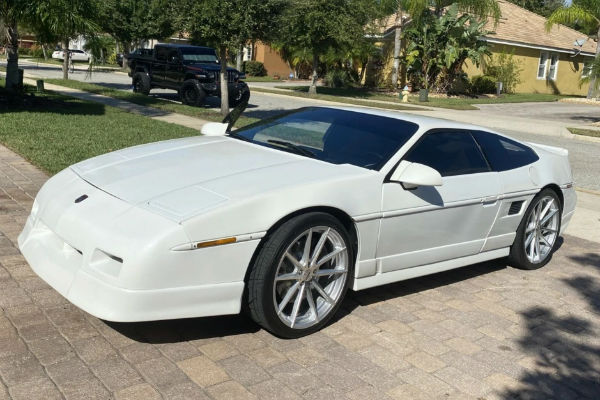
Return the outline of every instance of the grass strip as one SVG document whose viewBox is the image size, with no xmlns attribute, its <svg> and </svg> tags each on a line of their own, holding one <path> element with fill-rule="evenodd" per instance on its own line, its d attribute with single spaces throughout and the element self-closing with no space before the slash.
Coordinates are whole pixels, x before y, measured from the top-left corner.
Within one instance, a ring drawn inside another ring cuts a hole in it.
<svg viewBox="0 0 600 400">
<path fill-rule="evenodd" d="M 600 130 L 585 129 L 579 128 L 567 128 L 572 134 L 585 136 L 594 137 L 600 137 Z"/>
<path fill-rule="evenodd" d="M 82 100 L 49 92 L 42 94 L 27 95 L 16 100 L 8 97 L 3 88 L 4 81 L 0 80 L 0 142 L 43 170 L 53 174 L 73 164 L 85 159 L 112 151 L 131 146 L 164 140 L 199 135 L 197 130 L 156 120 L 97 103 Z M 26 87 L 27 91 L 33 91 L 33 87 Z"/>
</svg>

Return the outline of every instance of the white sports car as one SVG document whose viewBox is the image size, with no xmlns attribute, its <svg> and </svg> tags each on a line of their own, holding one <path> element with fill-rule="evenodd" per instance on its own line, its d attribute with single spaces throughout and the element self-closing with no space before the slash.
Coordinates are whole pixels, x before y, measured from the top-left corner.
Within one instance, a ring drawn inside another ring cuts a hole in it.
<svg viewBox="0 0 600 400">
<path fill-rule="evenodd" d="M 39 192 L 18 244 L 34 271 L 67 299 L 92 315 L 111 321 L 138 321 L 235 314 L 245 305 L 256 322 L 277 335 L 294 338 L 321 329 L 339 308 L 347 289 L 359 290 L 507 256 L 513 266 L 534 270 L 549 261 L 560 234 L 573 215 L 576 199 L 566 150 L 517 141 L 482 128 L 419 116 L 347 107 L 317 107 L 297 110 L 230 132 L 226 124 L 206 124 L 203 135 L 128 148 L 80 162 L 52 177 Z"/>
<path fill-rule="evenodd" d="M 90 54 L 82 50 L 73 49 L 69 49 L 71 59 L 74 61 L 82 61 L 89 62 L 90 56 Z M 62 50 L 57 50 L 53 52 L 51 58 L 59 60 L 63 60 L 64 58 L 64 51 Z"/>
</svg>

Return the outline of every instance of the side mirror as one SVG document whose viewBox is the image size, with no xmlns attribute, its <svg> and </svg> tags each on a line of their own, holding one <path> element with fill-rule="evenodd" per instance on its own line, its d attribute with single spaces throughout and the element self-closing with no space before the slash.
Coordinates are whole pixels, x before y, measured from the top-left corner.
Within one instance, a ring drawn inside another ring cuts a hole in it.
<svg viewBox="0 0 600 400">
<path fill-rule="evenodd" d="M 402 161 L 395 170 L 390 179 L 392 181 L 401 183 L 405 189 L 413 189 L 422 186 L 442 186 L 442 178 L 439 172 L 428 166 L 422 164 L 405 161 Z"/>
<path fill-rule="evenodd" d="M 202 134 L 208 136 L 223 136 L 227 133 L 228 123 L 208 122 L 202 126 L 201 131 Z"/>
</svg>

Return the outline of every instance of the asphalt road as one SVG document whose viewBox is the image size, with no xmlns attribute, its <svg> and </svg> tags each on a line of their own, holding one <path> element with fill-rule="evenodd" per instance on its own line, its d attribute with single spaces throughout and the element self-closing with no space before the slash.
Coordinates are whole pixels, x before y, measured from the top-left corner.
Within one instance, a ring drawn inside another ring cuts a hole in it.
<svg viewBox="0 0 600 400">
<path fill-rule="evenodd" d="M 593 190 L 600 191 L 600 143 L 547 135 L 539 135 L 521 132 L 508 129 L 500 129 L 500 131 L 521 140 L 561 147 L 568 149 L 570 154 L 570 159 L 577 187 Z M 600 109 L 595 106 L 583 106 L 566 103 L 523 103 L 519 104 L 499 104 L 480 106 L 482 112 L 495 116 L 507 116 L 507 126 L 510 126 L 510 117 L 515 116 L 539 119 L 543 118 L 562 121 L 571 120 L 581 123 L 595 122 L 600 120 Z M 324 104 L 314 100 L 255 92 L 251 96 L 250 102 L 245 114 L 250 117 L 262 118 L 287 110 L 304 106 L 319 105 Z M 71 79 L 96 83 L 123 90 L 131 90 L 131 79 L 126 74 L 109 72 L 95 72 L 91 75 L 84 71 L 76 71 L 70 75 Z M 27 74 L 48 78 L 62 78 L 62 73 L 59 67 L 39 66 L 32 64 L 21 63 Z M 175 92 L 170 90 L 153 90 L 152 95 L 175 101 L 179 100 Z M 219 99 L 210 97 L 208 107 L 219 108 Z"/>
</svg>

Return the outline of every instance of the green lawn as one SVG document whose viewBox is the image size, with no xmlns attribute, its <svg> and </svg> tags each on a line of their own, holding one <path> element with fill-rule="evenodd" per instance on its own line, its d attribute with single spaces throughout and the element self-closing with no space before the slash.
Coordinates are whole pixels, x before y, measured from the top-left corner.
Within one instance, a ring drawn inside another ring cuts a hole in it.
<svg viewBox="0 0 600 400">
<path fill-rule="evenodd" d="M 281 82 L 281 79 L 274 79 L 273 77 L 269 76 L 248 76 L 242 81 L 249 82 Z"/>
<path fill-rule="evenodd" d="M 88 102 L 48 92 L 42 95 L 37 94 L 33 97 L 27 97 L 25 103 L 7 99 L 3 89 L 4 81 L 0 79 L 0 142 L 21 155 L 40 168 L 52 174 L 57 172 L 74 163 L 107 152 L 139 144 L 169 139 L 198 135 L 196 130 L 155 120 L 96 103 Z"/>
<path fill-rule="evenodd" d="M 139 94 L 116 89 L 90 83 L 73 80 L 51 79 L 46 79 L 45 82 L 107 96 L 134 103 L 140 105 L 156 108 L 164 111 L 178 113 L 210 121 L 221 122 L 223 118 L 220 112 L 208 108 L 187 106 L 180 103 L 176 103 L 151 96 L 147 96 Z M 240 127 L 257 121 L 257 119 L 241 116 L 237 121 L 236 126 Z"/>
<path fill-rule="evenodd" d="M 567 128 L 572 134 L 579 135 L 594 137 L 600 137 L 600 130 L 585 129 L 577 128 Z"/>
<path fill-rule="evenodd" d="M 384 100 L 381 98 L 374 98 L 366 96 L 362 97 L 354 96 L 348 96 L 333 92 L 337 89 L 324 88 L 319 87 L 317 96 L 309 96 L 307 92 L 308 86 L 298 87 L 281 87 L 276 87 L 276 89 L 291 89 L 286 92 L 279 90 L 273 90 L 265 88 L 252 87 L 251 91 L 286 95 L 307 98 L 345 103 L 354 105 L 374 107 L 396 110 L 420 110 L 425 111 L 426 109 L 415 107 L 408 107 L 399 102 L 396 104 L 368 101 L 363 101 L 364 99 L 371 100 Z M 394 99 L 388 95 L 387 98 Z"/>
<path fill-rule="evenodd" d="M 506 94 L 499 97 L 461 98 L 441 98 L 430 96 L 428 102 L 418 102 L 418 95 L 409 95 L 409 103 L 424 106 L 446 108 L 462 110 L 472 110 L 477 109 L 476 104 L 512 103 L 529 102 L 551 102 L 556 101 L 566 96 L 548 94 Z M 357 99 L 377 100 L 397 103 L 402 105 L 400 97 L 363 88 L 337 88 L 319 87 L 317 90 L 320 95 L 332 97 L 347 97 Z M 278 86 L 275 88 L 292 90 L 291 91 L 304 94 L 308 92 L 308 86 Z"/>
</svg>

